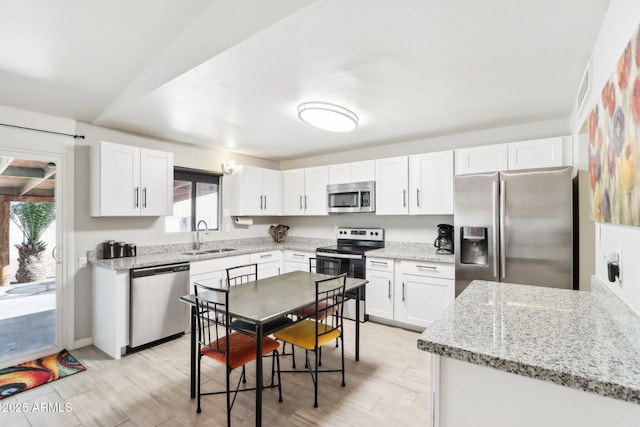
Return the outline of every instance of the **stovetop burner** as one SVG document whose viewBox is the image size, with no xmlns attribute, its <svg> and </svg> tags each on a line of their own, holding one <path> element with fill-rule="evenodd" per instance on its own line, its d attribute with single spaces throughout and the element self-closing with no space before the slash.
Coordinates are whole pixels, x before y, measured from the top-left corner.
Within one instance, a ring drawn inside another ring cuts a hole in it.
<svg viewBox="0 0 640 427">
<path fill-rule="evenodd" d="M 317 248 L 317 252 L 332 253 L 354 254 L 363 255 L 368 250 L 384 248 L 384 229 L 348 228 L 336 228 L 337 244 L 335 245 Z"/>
<path fill-rule="evenodd" d="M 369 250 L 377 249 L 381 247 L 371 247 L 350 245 L 346 245 L 340 244 L 342 245 L 336 245 L 316 248 L 318 252 L 335 253 L 360 254 L 362 254 Z"/>
</svg>

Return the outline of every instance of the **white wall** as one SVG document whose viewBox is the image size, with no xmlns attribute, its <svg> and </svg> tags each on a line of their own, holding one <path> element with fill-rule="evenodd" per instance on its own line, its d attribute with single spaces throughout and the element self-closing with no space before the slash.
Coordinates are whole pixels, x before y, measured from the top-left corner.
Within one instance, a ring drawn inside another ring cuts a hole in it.
<svg viewBox="0 0 640 427">
<path fill-rule="evenodd" d="M 619 57 L 623 51 L 640 21 L 640 3 L 636 0 L 611 0 L 610 4 L 602 24 L 592 52 L 592 79 L 591 90 L 588 96 L 583 109 L 579 114 L 574 112 L 571 121 L 574 135 L 578 135 L 588 115 L 600 96 L 603 86 L 614 71 Z M 595 229 L 595 274 L 607 282 L 606 264 L 603 258 L 606 253 L 618 250 L 622 251 L 623 256 L 622 273 L 624 282 L 622 288 L 615 286 L 611 287 L 633 310 L 640 314 L 640 266 L 637 261 L 640 254 L 640 228 L 634 227 L 627 227 L 609 224 L 596 224 Z M 581 162 L 582 168 L 586 170 L 585 162 Z M 579 157 L 585 158 L 584 151 Z"/>
<path fill-rule="evenodd" d="M 318 217 L 296 217 L 280 218 L 280 223 L 291 226 L 288 235 L 295 236 L 326 238 L 335 238 L 335 227 L 358 227 L 385 228 L 385 241 L 398 241 L 424 243 L 433 243 L 437 235 L 436 225 L 444 223 L 453 225 L 453 215 L 431 216 L 379 216 L 364 213 L 362 214 L 341 214 Z"/>
</svg>

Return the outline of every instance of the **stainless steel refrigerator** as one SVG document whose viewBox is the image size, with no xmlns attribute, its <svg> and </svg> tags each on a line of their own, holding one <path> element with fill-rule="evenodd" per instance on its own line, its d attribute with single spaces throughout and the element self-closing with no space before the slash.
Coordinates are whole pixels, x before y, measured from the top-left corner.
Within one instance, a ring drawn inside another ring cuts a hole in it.
<svg viewBox="0 0 640 427">
<path fill-rule="evenodd" d="M 456 296 L 460 294 L 471 281 L 475 279 L 573 289 L 573 196 L 572 169 L 568 167 L 485 173 L 455 176 L 455 222 Z"/>
</svg>

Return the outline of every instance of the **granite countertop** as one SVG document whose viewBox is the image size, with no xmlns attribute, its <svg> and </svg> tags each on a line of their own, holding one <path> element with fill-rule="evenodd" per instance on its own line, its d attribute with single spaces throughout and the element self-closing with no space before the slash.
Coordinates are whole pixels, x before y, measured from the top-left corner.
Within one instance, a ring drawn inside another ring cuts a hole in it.
<svg viewBox="0 0 640 427">
<path fill-rule="evenodd" d="M 230 243 L 222 241 L 217 242 L 213 245 L 205 245 L 202 249 L 227 248 L 233 248 L 233 251 L 217 253 L 207 253 L 195 255 L 189 255 L 184 253 L 194 249 L 180 245 L 167 245 L 163 246 L 164 250 L 159 250 L 155 253 L 142 254 L 135 257 L 130 257 L 111 259 L 99 259 L 94 258 L 90 259 L 91 265 L 113 270 L 124 270 L 185 262 L 191 262 L 228 257 L 275 250 L 292 250 L 310 252 L 314 252 L 318 246 L 332 244 L 325 241 L 321 242 L 296 241 L 281 243 L 276 243 L 268 241 L 257 241 L 253 243 L 241 242 L 243 243 L 233 242 Z"/>
<path fill-rule="evenodd" d="M 426 329 L 418 340 L 418 348 L 432 353 L 529 377 L 634 403 L 640 404 L 640 319 L 602 282 L 594 277 L 591 292 L 586 292 L 474 280 L 443 314 L 441 318 Z"/>
<path fill-rule="evenodd" d="M 294 250 L 314 253 L 318 247 L 334 245 L 336 240 L 326 239 L 298 238 L 289 239 L 283 243 L 275 243 L 269 238 L 257 238 L 207 242 L 202 249 L 231 248 L 236 250 L 226 252 L 189 255 L 184 253 L 193 250 L 191 244 L 158 245 L 153 247 L 139 248 L 140 256 L 112 259 L 101 259 L 101 253 L 91 252 L 89 258 L 91 265 L 113 270 L 124 270 L 185 262 L 192 262 L 276 250 Z M 415 260 L 432 262 L 451 263 L 455 262 L 454 255 L 446 255 L 436 254 L 432 244 L 396 242 L 387 242 L 385 248 L 369 251 L 366 255 L 385 258 Z"/>
<path fill-rule="evenodd" d="M 412 260 L 431 262 L 450 263 L 455 263 L 455 255 L 437 254 L 436 249 L 433 244 L 398 242 L 391 241 L 385 243 L 385 248 L 368 251 L 366 256 L 385 258 Z"/>
</svg>

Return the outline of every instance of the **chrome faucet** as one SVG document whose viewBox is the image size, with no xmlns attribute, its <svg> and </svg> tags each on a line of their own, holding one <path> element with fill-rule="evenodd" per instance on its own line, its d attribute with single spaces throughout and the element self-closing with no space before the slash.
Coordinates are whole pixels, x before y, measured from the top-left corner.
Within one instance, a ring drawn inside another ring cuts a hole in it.
<svg viewBox="0 0 640 427">
<path fill-rule="evenodd" d="M 205 220 L 201 220 L 197 222 L 196 230 L 196 234 L 197 240 L 196 245 L 196 249 L 199 250 L 201 249 L 203 242 L 203 238 L 201 241 L 200 232 L 200 223 L 204 223 L 205 230 L 205 234 L 209 234 L 209 231 L 208 226 Z"/>
</svg>

